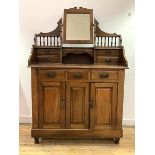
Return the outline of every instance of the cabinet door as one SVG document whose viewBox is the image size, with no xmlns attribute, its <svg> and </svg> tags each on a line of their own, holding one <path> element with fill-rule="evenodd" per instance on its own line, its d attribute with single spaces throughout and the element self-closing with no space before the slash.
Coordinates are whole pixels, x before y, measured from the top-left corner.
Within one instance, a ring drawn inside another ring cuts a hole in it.
<svg viewBox="0 0 155 155">
<path fill-rule="evenodd" d="M 95 83 L 91 84 L 91 102 L 90 117 L 91 128 L 92 130 L 109 129 L 115 129 L 116 113 L 117 92 L 117 84 L 115 83 Z"/>
<path fill-rule="evenodd" d="M 40 82 L 39 85 L 39 127 L 42 128 L 53 128 L 57 129 L 61 128 L 65 128 L 65 85 L 64 83 L 56 82 Z"/>
<path fill-rule="evenodd" d="M 77 129 L 88 129 L 89 123 L 89 103 L 88 105 L 89 99 L 89 84 L 87 83 L 82 83 L 70 82 L 72 83 L 67 83 L 67 87 L 66 104 L 66 128 Z"/>
</svg>

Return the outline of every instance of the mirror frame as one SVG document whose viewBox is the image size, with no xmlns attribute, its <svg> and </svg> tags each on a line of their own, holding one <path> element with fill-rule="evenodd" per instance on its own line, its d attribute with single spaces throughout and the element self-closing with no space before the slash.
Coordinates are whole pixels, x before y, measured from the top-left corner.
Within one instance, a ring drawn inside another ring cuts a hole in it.
<svg viewBox="0 0 155 155">
<path fill-rule="evenodd" d="M 76 7 L 68 9 L 64 9 L 64 13 L 63 28 L 63 43 L 72 44 L 93 44 L 93 9 L 89 9 L 81 7 L 79 7 L 79 9 Z M 66 40 L 66 22 L 67 14 L 90 14 L 90 39 L 88 40 Z"/>
</svg>

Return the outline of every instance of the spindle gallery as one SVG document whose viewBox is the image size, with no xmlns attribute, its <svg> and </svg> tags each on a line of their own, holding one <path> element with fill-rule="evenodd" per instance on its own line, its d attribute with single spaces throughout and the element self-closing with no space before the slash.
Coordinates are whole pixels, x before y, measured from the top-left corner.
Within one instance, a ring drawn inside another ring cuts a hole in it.
<svg viewBox="0 0 155 155">
<path fill-rule="evenodd" d="M 39 33 L 34 35 L 34 44 L 32 47 L 32 51 L 28 61 L 28 66 L 31 67 L 32 95 L 32 125 L 31 136 L 35 139 L 35 143 L 39 143 L 39 139 L 44 138 L 109 138 L 113 139 L 114 143 L 118 145 L 120 138 L 123 138 L 122 122 L 123 102 L 125 69 L 128 69 L 128 64 L 124 54 L 125 54 L 121 35 L 114 33 L 106 33 L 99 28 L 99 22 L 93 16 L 93 9 L 81 8 L 74 7 L 76 8 L 65 9 L 63 20 L 61 18 L 58 22 L 57 28 L 53 31 L 45 33 Z"/>
</svg>

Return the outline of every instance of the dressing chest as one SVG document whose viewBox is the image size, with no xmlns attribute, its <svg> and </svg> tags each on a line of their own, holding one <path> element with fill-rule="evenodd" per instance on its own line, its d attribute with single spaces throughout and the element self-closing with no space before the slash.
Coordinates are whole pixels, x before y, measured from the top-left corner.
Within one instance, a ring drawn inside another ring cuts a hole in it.
<svg viewBox="0 0 155 155">
<path fill-rule="evenodd" d="M 35 139 L 35 143 L 39 143 L 39 138 L 111 138 L 117 144 L 123 135 L 122 124 L 123 103 L 124 85 L 124 79 L 125 71 L 128 67 L 127 61 L 124 54 L 124 48 L 122 45 L 122 36 L 115 33 L 110 34 L 103 31 L 99 28 L 99 24 L 97 20 L 93 18 L 93 10 L 80 7 L 81 8 L 76 8 L 64 9 L 64 18 L 59 20 L 57 27 L 53 32 L 35 34 L 34 43 L 28 62 L 28 66 L 31 67 L 32 101 L 32 125 L 31 136 Z"/>
</svg>

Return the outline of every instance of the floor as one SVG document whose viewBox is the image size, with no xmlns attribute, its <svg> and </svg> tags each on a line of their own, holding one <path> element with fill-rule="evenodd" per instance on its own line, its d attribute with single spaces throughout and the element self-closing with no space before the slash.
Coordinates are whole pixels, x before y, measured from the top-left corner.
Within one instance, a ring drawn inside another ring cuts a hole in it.
<svg viewBox="0 0 155 155">
<path fill-rule="evenodd" d="M 31 125 L 27 124 L 21 124 L 20 127 L 19 131 L 20 131 L 19 135 L 20 151 L 20 155 L 134 155 L 135 143 L 134 137 L 135 133 L 135 129 L 132 127 L 124 127 L 124 137 L 120 140 L 120 144 L 115 144 L 110 140 L 93 140 L 85 139 L 81 140 L 77 139 L 50 139 L 52 140 L 47 139 L 43 139 L 41 143 L 39 144 L 34 144 L 34 140 L 30 135 L 31 129 Z"/>
</svg>

